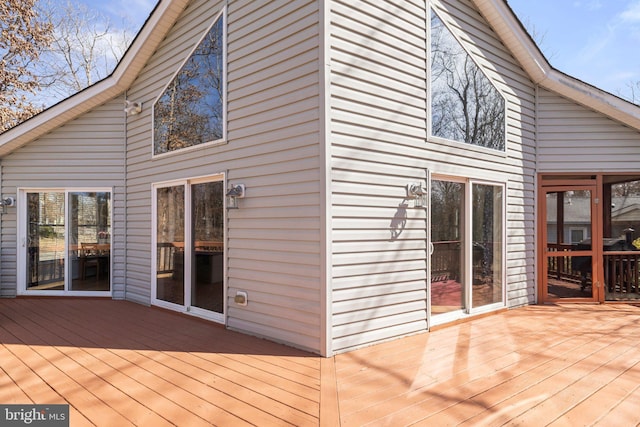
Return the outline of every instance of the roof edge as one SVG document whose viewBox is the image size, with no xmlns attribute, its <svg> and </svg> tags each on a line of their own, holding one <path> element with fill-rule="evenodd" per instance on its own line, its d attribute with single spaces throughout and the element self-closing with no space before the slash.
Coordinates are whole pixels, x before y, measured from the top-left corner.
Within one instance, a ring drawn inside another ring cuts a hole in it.
<svg viewBox="0 0 640 427">
<path fill-rule="evenodd" d="M 594 110 L 635 129 L 640 130 L 640 106 L 637 105 L 555 69 L 547 60 L 508 4 L 506 0 L 472 0 L 478 8 L 531 79 L 533 83 L 556 93 Z"/>
<path fill-rule="evenodd" d="M 48 108 L 20 124 L 0 134 L 0 157 L 5 155 L 64 124 L 76 118 L 95 107 L 125 92 L 137 77 L 157 47 L 166 35 L 188 3 L 188 0 L 160 0 L 111 74 L 98 82 Z M 143 56 L 140 52 L 147 52 Z"/>
</svg>

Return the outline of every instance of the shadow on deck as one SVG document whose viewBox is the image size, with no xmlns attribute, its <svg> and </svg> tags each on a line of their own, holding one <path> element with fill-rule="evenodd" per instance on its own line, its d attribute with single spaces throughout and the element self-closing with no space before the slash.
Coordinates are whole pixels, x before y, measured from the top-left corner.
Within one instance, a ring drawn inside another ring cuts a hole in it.
<svg viewBox="0 0 640 427">
<path fill-rule="evenodd" d="M 22 298 L 0 300 L 0 404 L 70 404 L 71 425 L 190 425 L 309 425 L 494 425 L 511 424 L 530 425 L 637 424 L 640 399 L 640 307 L 626 304 L 594 305 L 530 306 L 327 358 L 228 330 L 219 325 L 163 310 L 108 299 Z"/>
</svg>

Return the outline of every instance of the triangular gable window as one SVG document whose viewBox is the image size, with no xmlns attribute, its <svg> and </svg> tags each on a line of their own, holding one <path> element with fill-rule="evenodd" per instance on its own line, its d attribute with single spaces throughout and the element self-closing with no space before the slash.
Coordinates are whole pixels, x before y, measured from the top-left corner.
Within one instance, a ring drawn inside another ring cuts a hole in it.
<svg viewBox="0 0 640 427">
<path fill-rule="evenodd" d="M 218 141 L 224 139 L 224 89 L 225 85 L 224 48 L 224 24 L 223 15 L 219 15 L 211 28 L 154 104 L 154 132 L 153 136 L 154 154 L 161 154 L 210 142 Z"/>
<path fill-rule="evenodd" d="M 505 151 L 505 100 L 434 11 L 432 9 L 431 14 L 431 135 L 438 137 L 502 151 Z"/>
</svg>

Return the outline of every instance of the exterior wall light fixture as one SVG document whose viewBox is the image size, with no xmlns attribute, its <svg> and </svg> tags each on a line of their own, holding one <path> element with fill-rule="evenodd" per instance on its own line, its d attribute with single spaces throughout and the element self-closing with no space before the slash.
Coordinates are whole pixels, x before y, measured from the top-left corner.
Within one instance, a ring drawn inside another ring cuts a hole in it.
<svg viewBox="0 0 640 427">
<path fill-rule="evenodd" d="M 422 187 L 420 183 L 408 183 L 407 186 L 407 197 L 414 200 L 414 207 L 422 207 L 427 205 L 426 196 L 427 198 L 427 190 Z"/>
<path fill-rule="evenodd" d="M 0 198 L 0 205 L 1 209 L 0 210 L 0 214 L 2 214 L 6 213 L 6 208 L 9 206 L 15 206 L 15 199 L 12 197 L 7 197 L 5 198 Z"/>
<path fill-rule="evenodd" d="M 140 113 L 142 109 L 142 103 L 140 102 L 135 102 L 127 100 L 126 99 L 124 110 L 127 116 L 129 116 L 136 115 Z"/>
<path fill-rule="evenodd" d="M 245 184 L 232 184 L 226 193 L 227 201 L 227 209 L 238 209 L 238 199 L 245 197 Z"/>
</svg>

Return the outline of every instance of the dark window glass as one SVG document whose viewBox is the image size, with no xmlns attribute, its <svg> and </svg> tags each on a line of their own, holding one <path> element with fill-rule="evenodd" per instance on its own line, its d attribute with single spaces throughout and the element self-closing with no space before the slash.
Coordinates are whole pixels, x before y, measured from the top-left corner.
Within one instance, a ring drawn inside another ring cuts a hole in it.
<svg viewBox="0 0 640 427">
<path fill-rule="evenodd" d="M 157 189 L 157 225 L 156 232 L 157 258 L 156 273 L 157 299 L 180 305 L 184 305 L 184 268 L 185 256 L 184 252 L 185 236 L 185 210 L 184 206 L 185 198 L 185 186 L 162 187 Z"/>
<path fill-rule="evenodd" d="M 154 106 L 154 154 L 160 154 L 217 140 L 223 139 L 224 102 L 223 29 L 223 16 L 220 16 L 158 100 Z"/>
<path fill-rule="evenodd" d="M 503 188 L 499 186 L 475 184 L 472 188 L 472 292 L 473 299 L 471 304 L 474 308 L 496 303 L 502 302 L 503 288 Z"/>
<path fill-rule="evenodd" d="M 499 93 L 437 15 L 432 10 L 431 19 L 431 132 L 435 136 L 479 146 L 505 151 L 505 102 Z"/>
<path fill-rule="evenodd" d="M 431 314 L 436 315 L 464 309 L 466 305 L 465 265 L 464 258 L 466 242 L 465 237 L 465 183 L 433 180 L 431 184 L 431 240 L 432 244 L 431 265 Z"/>
</svg>

